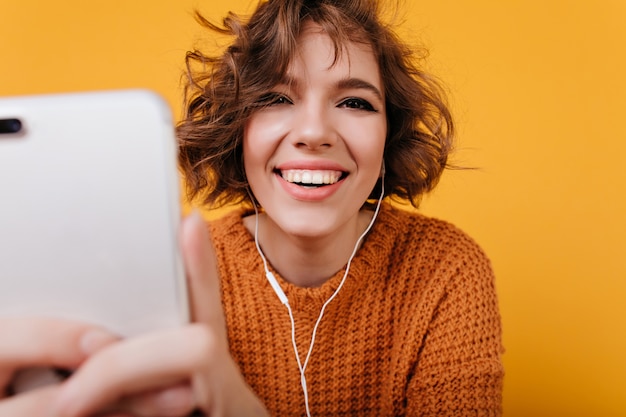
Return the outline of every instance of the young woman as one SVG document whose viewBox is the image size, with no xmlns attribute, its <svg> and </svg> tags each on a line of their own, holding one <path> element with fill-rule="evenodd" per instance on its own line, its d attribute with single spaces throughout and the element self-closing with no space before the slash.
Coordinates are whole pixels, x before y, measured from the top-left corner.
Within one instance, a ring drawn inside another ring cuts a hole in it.
<svg viewBox="0 0 626 417">
<path fill-rule="evenodd" d="M 395 198 L 418 204 L 421 196 L 433 188 L 446 165 L 453 132 L 451 117 L 436 82 L 412 65 L 409 51 L 379 19 L 378 3 L 366 0 L 263 0 L 247 22 L 230 15 L 222 30 L 236 37 L 223 55 L 212 59 L 197 52 L 189 55 L 188 115 L 179 126 L 181 162 L 192 196 L 202 195 L 207 204 L 242 203 L 242 208 L 209 225 L 211 238 L 197 214 L 183 223 L 182 244 L 189 275 L 196 323 L 178 330 L 147 335 L 124 341 L 112 341 L 105 335 L 70 359 L 81 368 L 61 386 L 53 388 L 50 415 L 85 416 L 105 410 L 144 416 L 184 415 L 194 408 L 208 415 L 390 415 L 439 416 L 500 415 L 502 380 L 500 321 L 492 271 L 488 259 L 471 239 L 448 223 L 398 209 L 381 200 Z"/>
</svg>

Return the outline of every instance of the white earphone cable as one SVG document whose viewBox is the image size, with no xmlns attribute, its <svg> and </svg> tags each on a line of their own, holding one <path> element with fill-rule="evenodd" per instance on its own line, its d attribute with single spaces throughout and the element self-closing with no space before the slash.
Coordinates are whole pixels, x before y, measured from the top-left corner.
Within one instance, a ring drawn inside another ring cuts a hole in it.
<svg viewBox="0 0 626 417">
<path fill-rule="evenodd" d="M 344 284 L 349 273 L 351 263 L 357 252 L 362 241 L 373 226 L 374 222 L 378 215 L 384 195 L 384 167 L 382 168 L 381 193 L 374 213 L 370 222 L 364 231 L 357 240 L 347 263 L 345 272 L 340 283 L 335 291 L 323 305 L 312 332 L 311 342 L 303 365 L 300 359 L 296 341 L 295 330 L 295 321 L 287 298 L 269 269 L 265 256 L 259 245 L 258 237 L 259 215 L 257 207 L 251 195 L 250 196 L 255 212 L 255 230 L 254 239 L 257 250 L 262 260 L 267 278 L 280 300 L 287 308 L 291 324 L 291 337 L 295 355 L 301 377 L 301 384 L 304 396 L 306 412 L 307 417 L 311 417 L 308 398 L 308 392 L 305 374 L 306 369 L 313 350 L 316 333 L 326 308 L 329 304 L 337 295 Z"/>
</svg>

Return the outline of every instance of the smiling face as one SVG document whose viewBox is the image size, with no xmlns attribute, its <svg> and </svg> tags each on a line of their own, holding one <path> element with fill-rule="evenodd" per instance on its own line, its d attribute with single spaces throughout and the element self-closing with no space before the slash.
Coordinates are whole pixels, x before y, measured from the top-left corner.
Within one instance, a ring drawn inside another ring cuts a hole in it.
<svg viewBox="0 0 626 417">
<path fill-rule="evenodd" d="M 290 64 L 284 79 L 263 97 L 263 107 L 253 113 L 244 130 L 243 148 L 245 172 L 252 191 L 270 219 L 269 226 L 288 235 L 304 238 L 328 237 L 349 230 L 356 230 L 359 211 L 372 190 L 380 174 L 387 129 L 383 86 L 378 65 L 371 48 L 363 44 L 347 43 L 335 64 L 333 43 L 317 24 L 305 23 L 298 41 L 298 49 Z"/>
</svg>

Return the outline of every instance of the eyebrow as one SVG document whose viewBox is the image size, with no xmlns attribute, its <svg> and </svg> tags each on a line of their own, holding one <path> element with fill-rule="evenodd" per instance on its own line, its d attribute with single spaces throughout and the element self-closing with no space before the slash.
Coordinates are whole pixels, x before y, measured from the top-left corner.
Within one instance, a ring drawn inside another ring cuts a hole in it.
<svg viewBox="0 0 626 417">
<path fill-rule="evenodd" d="M 379 100 L 384 101 L 383 95 L 379 89 L 371 83 L 362 79 L 358 78 L 344 78 L 338 81 L 335 86 L 338 90 L 359 89 L 364 89 L 372 92 Z M 279 83 L 286 86 L 292 87 L 297 89 L 299 85 L 299 80 L 295 78 L 290 76 L 289 74 L 285 74 Z"/>
<path fill-rule="evenodd" d="M 346 79 L 339 80 L 336 86 L 339 90 L 352 89 L 363 89 L 371 91 L 374 94 L 382 101 L 384 101 L 381 91 L 375 86 L 369 82 L 362 79 L 356 78 L 344 78 Z"/>
</svg>

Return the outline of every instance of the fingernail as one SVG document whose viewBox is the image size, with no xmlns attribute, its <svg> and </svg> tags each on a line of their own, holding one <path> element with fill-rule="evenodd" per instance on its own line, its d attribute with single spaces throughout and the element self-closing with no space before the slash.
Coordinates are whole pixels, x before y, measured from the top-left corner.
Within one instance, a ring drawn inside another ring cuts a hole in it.
<svg viewBox="0 0 626 417">
<path fill-rule="evenodd" d="M 87 331 L 81 338 L 80 341 L 80 346 L 81 350 L 84 354 L 88 356 L 94 353 L 103 347 L 117 339 L 111 334 L 102 330 L 97 329 Z"/>
</svg>

